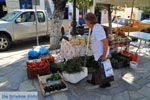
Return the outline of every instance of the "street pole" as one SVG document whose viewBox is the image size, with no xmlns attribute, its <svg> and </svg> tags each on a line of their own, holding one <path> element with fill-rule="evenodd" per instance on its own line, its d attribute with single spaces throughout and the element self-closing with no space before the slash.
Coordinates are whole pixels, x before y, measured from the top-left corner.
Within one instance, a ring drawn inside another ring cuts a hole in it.
<svg viewBox="0 0 150 100">
<path fill-rule="evenodd" d="M 38 31 L 38 24 L 37 26 L 38 22 L 37 11 L 36 4 L 37 6 L 37 0 L 35 0 L 35 17 L 36 21 L 35 19 L 36 23 L 36 36 L 37 34 L 36 38 L 37 42 L 37 46 L 39 46 L 39 42 Z"/>
<path fill-rule="evenodd" d="M 131 30 L 131 26 L 133 14 L 134 6 L 135 0 L 133 0 L 132 3 L 132 7 L 131 12 L 130 21 L 128 25 L 128 37 Z"/>
<path fill-rule="evenodd" d="M 76 35 L 76 23 L 77 25 L 76 20 L 76 0 L 74 0 L 73 3 L 73 34 Z"/>
</svg>

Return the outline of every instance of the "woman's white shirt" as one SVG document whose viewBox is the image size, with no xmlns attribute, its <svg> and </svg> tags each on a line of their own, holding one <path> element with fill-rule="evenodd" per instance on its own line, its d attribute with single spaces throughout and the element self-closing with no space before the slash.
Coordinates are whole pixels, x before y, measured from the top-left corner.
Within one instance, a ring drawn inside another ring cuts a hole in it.
<svg viewBox="0 0 150 100">
<path fill-rule="evenodd" d="M 100 24 L 95 24 L 93 28 L 90 40 L 91 45 L 95 60 L 95 61 L 99 61 L 97 60 L 101 57 L 99 56 L 102 56 L 103 52 L 103 43 L 100 41 L 106 38 L 106 34 L 103 28 Z M 108 55 L 109 50 L 109 48 L 107 53 Z"/>
</svg>

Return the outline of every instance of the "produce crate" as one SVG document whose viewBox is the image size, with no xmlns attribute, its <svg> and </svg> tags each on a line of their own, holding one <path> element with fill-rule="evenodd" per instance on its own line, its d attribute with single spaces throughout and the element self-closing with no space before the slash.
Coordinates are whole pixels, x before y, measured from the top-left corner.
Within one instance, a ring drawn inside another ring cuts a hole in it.
<svg viewBox="0 0 150 100">
<path fill-rule="evenodd" d="M 138 54 L 134 54 L 127 51 L 120 51 L 121 55 L 123 55 L 123 56 L 131 58 L 131 61 L 133 61 L 137 62 L 138 58 Z"/>
<path fill-rule="evenodd" d="M 43 59 L 47 59 L 51 57 L 52 57 L 51 53 L 47 53 L 49 54 L 40 55 L 40 58 Z"/>
<path fill-rule="evenodd" d="M 43 61 L 39 61 L 39 62 L 27 62 L 27 74 L 29 79 L 32 79 L 37 78 L 37 75 L 46 75 L 50 73 L 50 68 L 47 63 Z M 39 65 L 40 66 L 40 64 L 38 63 L 46 63 L 44 64 L 40 67 L 37 67 Z M 32 66 L 32 67 L 31 68 L 31 66 Z"/>
<path fill-rule="evenodd" d="M 63 65 L 62 64 L 64 63 L 58 63 L 52 62 L 54 63 L 50 63 L 50 68 L 52 73 L 62 72 L 63 70 Z"/>
<path fill-rule="evenodd" d="M 62 92 L 68 90 L 68 86 L 64 80 L 63 81 L 63 77 L 61 80 L 53 81 L 52 81 L 49 83 L 46 82 L 46 79 L 52 75 L 51 73 L 50 75 L 40 76 L 38 74 L 38 78 L 40 86 L 41 91 L 44 96 L 46 96 L 57 93 Z M 53 88 L 53 91 L 49 92 L 46 92 L 45 88 L 48 87 L 56 85 L 58 85 L 59 84 L 63 84 L 64 86 L 64 88 L 60 89 L 56 88 L 58 89 L 54 88 L 56 89 Z"/>
<path fill-rule="evenodd" d="M 116 47 L 129 46 L 131 41 L 130 39 L 126 38 L 122 39 L 116 40 L 118 39 L 114 40 L 109 40 L 109 46 L 112 47 Z"/>
<path fill-rule="evenodd" d="M 112 66 L 114 69 L 118 69 L 123 68 L 131 66 L 130 65 L 131 58 L 124 56 L 120 53 L 116 52 L 114 52 L 113 54 L 112 52 L 112 57 L 110 58 Z"/>
</svg>

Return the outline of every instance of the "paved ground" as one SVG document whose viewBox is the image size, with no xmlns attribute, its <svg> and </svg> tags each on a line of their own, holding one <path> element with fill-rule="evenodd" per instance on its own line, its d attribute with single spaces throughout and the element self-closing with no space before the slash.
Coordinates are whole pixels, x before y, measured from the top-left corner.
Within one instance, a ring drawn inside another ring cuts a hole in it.
<svg viewBox="0 0 150 100">
<path fill-rule="evenodd" d="M 27 59 L 26 54 L 29 49 L 31 47 L 27 45 L 27 49 L 23 48 L 24 49 L 17 48 L 8 52 L 6 52 L 0 53 L 0 91 L 38 91 L 39 93 L 39 100 L 150 100 L 150 50 L 150 46 L 144 46 L 144 47 L 141 51 L 141 52 L 138 63 L 138 68 L 134 69 L 130 68 L 125 68 L 117 70 L 114 70 L 115 77 L 115 81 L 113 82 L 111 87 L 104 89 L 98 87 L 100 86 L 94 86 L 87 83 L 86 82 L 87 78 L 81 81 L 80 83 L 76 84 L 72 84 L 68 83 L 69 85 L 69 90 L 64 92 L 45 97 L 44 98 L 40 92 L 38 81 L 39 80 L 29 80 L 27 79 L 26 70 L 25 65 L 26 67 L 26 63 L 25 63 Z M 135 48 L 131 48 L 132 51 Z M 90 78 L 90 75 L 87 77 Z"/>
</svg>

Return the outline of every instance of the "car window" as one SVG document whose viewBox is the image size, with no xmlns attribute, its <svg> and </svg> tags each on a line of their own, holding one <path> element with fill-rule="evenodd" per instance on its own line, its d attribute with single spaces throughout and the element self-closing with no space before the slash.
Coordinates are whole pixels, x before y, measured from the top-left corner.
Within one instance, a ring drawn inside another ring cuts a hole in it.
<svg viewBox="0 0 150 100">
<path fill-rule="evenodd" d="M 7 14 L 5 14 L 7 15 L 0 19 L 6 21 L 11 21 L 21 12 L 19 11 L 13 11 L 15 12 L 11 12 Z"/>
<path fill-rule="evenodd" d="M 23 13 L 17 18 L 21 19 L 21 22 L 34 22 L 35 20 L 35 16 L 34 12 L 26 12 L 24 13 Z"/>
<path fill-rule="evenodd" d="M 37 11 L 38 22 L 45 22 L 45 17 L 44 13 L 39 11 L 38 13 Z"/>
<path fill-rule="evenodd" d="M 140 22 L 146 23 L 150 23 L 150 19 L 147 19 Z"/>
<path fill-rule="evenodd" d="M 143 32 L 150 33 L 150 28 L 147 28 L 142 31 Z"/>
<path fill-rule="evenodd" d="M 118 24 L 124 25 L 128 25 L 128 19 L 121 18 L 120 20 L 119 18 Z"/>
<path fill-rule="evenodd" d="M 122 18 L 117 18 L 112 22 L 114 23 L 124 25 L 128 25 L 128 19 Z"/>
</svg>

